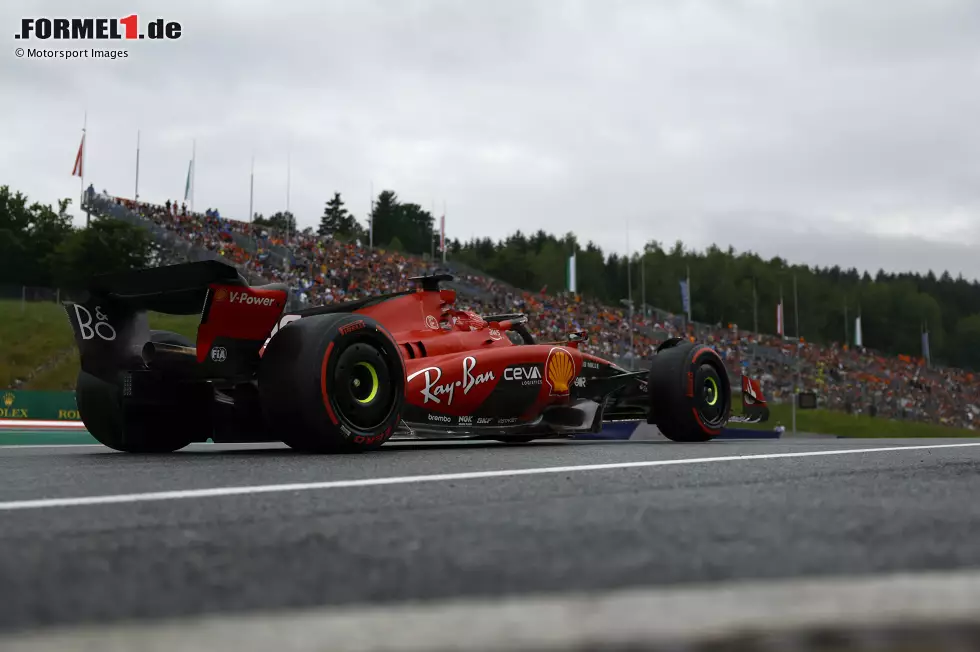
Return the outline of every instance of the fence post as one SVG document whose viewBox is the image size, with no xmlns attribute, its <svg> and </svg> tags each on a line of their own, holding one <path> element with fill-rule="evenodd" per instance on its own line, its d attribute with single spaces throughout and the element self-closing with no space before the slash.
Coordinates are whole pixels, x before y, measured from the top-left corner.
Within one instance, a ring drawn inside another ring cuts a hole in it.
<svg viewBox="0 0 980 652">
<path fill-rule="evenodd" d="M 59 306 L 60 304 L 60 288 L 57 288 L 56 291 L 56 302 Z"/>
<path fill-rule="evenodd" d="M 21 310 L 22 314 L 25 312 L 26 308 L 26 286 L 22 286 L 22 297 Z"/>
</svg>

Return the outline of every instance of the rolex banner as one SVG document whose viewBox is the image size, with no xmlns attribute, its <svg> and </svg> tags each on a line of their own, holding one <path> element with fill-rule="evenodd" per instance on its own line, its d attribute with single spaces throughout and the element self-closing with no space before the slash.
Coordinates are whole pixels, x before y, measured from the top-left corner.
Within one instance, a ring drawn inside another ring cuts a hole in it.
<svg viewBox="0 0 980 652">
<path fill-rule="evenodd" d="M 0 390 L 0 420 L 34 420 L 57 421 L 76 421 L 80 420 L 75 399 L 75 391 L 44 391 Z"/>
</svg>

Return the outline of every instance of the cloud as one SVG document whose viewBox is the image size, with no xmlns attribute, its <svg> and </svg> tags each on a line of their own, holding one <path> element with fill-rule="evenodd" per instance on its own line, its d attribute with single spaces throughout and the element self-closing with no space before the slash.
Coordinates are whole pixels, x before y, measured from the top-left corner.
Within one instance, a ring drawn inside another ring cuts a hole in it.
<svg viewBox="0 0 980 652">
<path fill-rule="evenodd" d="M 649 239 L 703 247 L 713 242 L 810 263 L 903 270 L 945 269 L 980 279 L 975 247 L 980 246 L 980 132 L 973 127 L 980 110 L 980 5 L 970 0 L 893 0 L 889 2 L 732 0 L 689 2 L 503 0 L 491 3 L 292 0 L 288 2 L 173 2 L 164 6 L 123 0 L 86 3 L 85 15 L 160 17 L 181 22 L 184 34 L 178 42 L 44 43 L 45 47 L 124 47 L 130 55 L 122 60 L 41 61 L 11 58 L 0 70 L 0 82 L 17 96 L 0 107 L 7 129 L 0 133 L 0 180 L 47 202 L 79 192 L 69 173 L 86 108 L 89 128 L 88 180 L 117 194 L 133 194 L 136 132 L 141 129 L 140 195 L 149 200 L 181 199 L 192 139 L 197 141 L 196 207 L 217 206 L 228 216 L 247 216 L 250 161 L 256 156 L 255 210 L 268 214 L 286 206 L 286 157 L 291 160 L 290 205 L 303 225 L 314 224 L 333 191 L 341 191 L 355 215 L 363 218 L 373 190 L 394 189 L 405 200 L 446 209 L 449 237 L 503 236 L 517 229 L 575 233 L 610 250 L 624 251 L 628 222 L 632 248 Z M 23 16 L 77 16 L 78 4 L 61 0 L 43 4 L 9 1 L 0 6 L 0 24 L 12 35 Z"/>
</svg>

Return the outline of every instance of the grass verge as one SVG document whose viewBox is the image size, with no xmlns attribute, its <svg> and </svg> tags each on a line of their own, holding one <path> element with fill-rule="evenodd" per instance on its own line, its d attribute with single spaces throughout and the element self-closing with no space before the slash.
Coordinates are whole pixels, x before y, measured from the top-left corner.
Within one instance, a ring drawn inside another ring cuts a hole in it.
<svg viewBox="0 0 980 652">
<path fill-rule="evenodd" d="M 73 389 L 79 366 L 78 354 L 66 313 L 58 303 L 30 302 L 22 305 L 18 300 L 1 300 L 0 306 L 0 359 L 0 388 L 12 387 L 16 379 L 31 379 L 21 387 L 30 390 L 52 390 Z M 174 331 L 194 340 L 200 318 L 196 315 L 184 316 L 166 315 L 152 312 L 147 315 L 151 329 Z M 43 370 L 30 377 L 42 366 Z"/>
<path fill-rule="evenodd" d="M 863 438 L 950 437 L 980 437 L 980 432 L 932 424 L 876 418 L 865 415 L 850 415 L 846 413 L 821 409 L 814 410 L 797 410 L 797 431 L 821 434 L 833 434 L 846 437 Z M 792 427 L 792 406 L 788 404 L 771 404 L 769 421 L 762 424 L 731 424 L 732 428 L 771 430 L 781 423 L 790 432 Z M 736 412 L 741 408 L 736 405 Z"/>
</svg>

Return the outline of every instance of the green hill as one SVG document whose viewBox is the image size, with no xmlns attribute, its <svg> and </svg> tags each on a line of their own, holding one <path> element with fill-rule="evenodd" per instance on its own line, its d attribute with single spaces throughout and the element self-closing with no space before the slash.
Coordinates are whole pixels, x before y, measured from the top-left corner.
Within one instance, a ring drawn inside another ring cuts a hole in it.
<svg viewBox="0 0 980 652">
<path fill-rule="evenodd" d="M 0 312 L 4 317 L 0 321 L 0 388 L 13 388 L 18 380 L 22 383 L 19 389 L 46 390 L 73 389 L 79 367 L 78 355 L 66 313 L 59 304 L 46 302 L 22 302 L 15 300 L 0 300 Z M 195 339 L 199 316 L 177 316 L 149 313 L 150 328 L 173 331 Z"/>
</svg>

